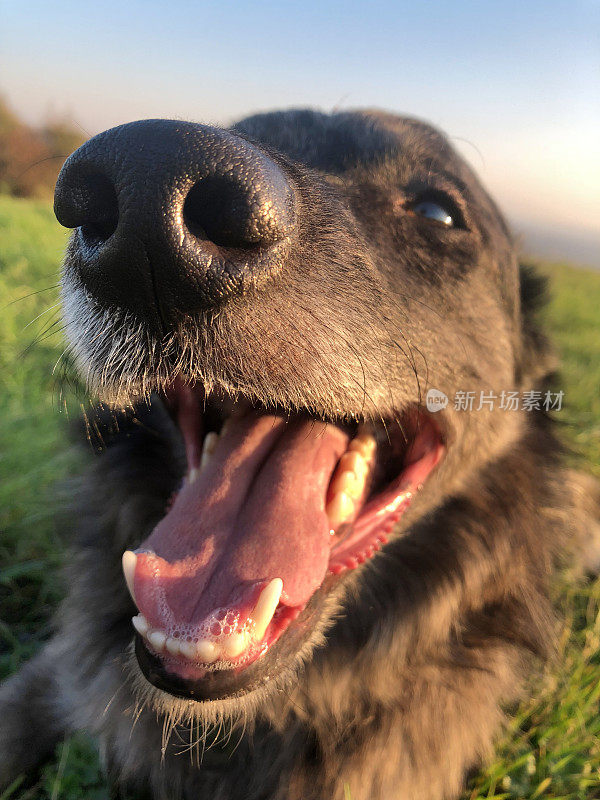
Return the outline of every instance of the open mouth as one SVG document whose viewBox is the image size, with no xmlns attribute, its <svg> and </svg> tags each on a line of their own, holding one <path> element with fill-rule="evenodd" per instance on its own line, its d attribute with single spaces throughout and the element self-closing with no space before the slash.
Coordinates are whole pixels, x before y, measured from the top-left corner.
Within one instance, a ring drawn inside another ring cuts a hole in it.
<svg viewBox="0 0 600 800">
<path fill-rule="evenodd" d="M 178 693 L 218 674 L 240 674 L 268 654 L 288 629 L 302 624 L 303 614 L 319 589 L 333 585 L 341 573 L 354 569 L 375 555 L 445 452 L 440 429 L 422 407 L 412 406 L 395 422 L 367 423 L 325 421 L 307 414 L 290 415 L 205 394 L 201 387 L 175 382 L 164 398 L 183 437 L 188 467 L 182 485 L 169 502 L 165 515 L 136 552 L 126 551 L 122 560 L 127 584 L 140 613 L 134 619 L 137 653 L 173 680 L 155 681 L 156 669 L 143 669 L 149 680 Z"/>
</svg>

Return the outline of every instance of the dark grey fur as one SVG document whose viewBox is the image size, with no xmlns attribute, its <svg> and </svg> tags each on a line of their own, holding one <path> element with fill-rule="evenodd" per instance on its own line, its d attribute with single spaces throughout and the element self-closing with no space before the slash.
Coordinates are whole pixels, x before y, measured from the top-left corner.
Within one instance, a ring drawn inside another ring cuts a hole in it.
<svg viewBox="0 0 600 800">
<path fill-rule="evenodd" d="M 468 771 L 488 756 L 502 719 L 502 704 L 517 698 L 532 659 L 552 652 L 555 621 L 547 590 L 552 571 L 567 542 L 590 533 L 596 508 L 564 469 L 549 419 L 543 412 L 443 412 L 448 454 L 403 519 L 394 539 L 368 563 L 346 575 L 328 595 L 319 628 L 302 657 L 260 694 L 206 709 L 147 689 L 130 656 L 132 607 L 121 575 L 120 557 L 125 547 L 135 547 L 155 525 L 182 473 L 181 441 L 158 400 L 138 400 L 131 411 L 113 412 L 100 408 L 89 429 L 100 452 L 74 489 L 76 539 L 67 570 L 69 594 L 57 618 L 57 634 L 48 647 L 0 690 L 0 787 L 47 757 L 60 737 L 81 728 L 98 736 L 109 779 L 124 789 L 145 790 L 154 798 L 208 798 L 234 800 L 334 798 L 425 800 L 457 797 Z M 64 289 L 69 333 L 82 370 L 108 401 L 126 402 L 157 389 L 174 372 L 267 403 L 334 416 L 340 412 L 392 421 L 431 386 L 447 392 L 545 389 L 555 364 L 534 317 L 542 284 L 531 271 L 518 269 L 514 245 L 499 213 L 470 170 L 440 134 L 422 123 L 376 112 L 325 115 L 305 111 L 258 115 L 239 123 L 233 130 L 264 147 L 292 176 L 302 201 L 301 229 L 288 259 L 270 285 L 233 299 L 218 313 L 186 316 L 166 340 L 156 341 L 127 311 L 103 310 L 78 282 L 76 242 L 66 258 Z M 446 229 L 407 213 L 404 204 L 425 186 L 448 192 L 465 221 L 465 229 Z"/>
</svg>

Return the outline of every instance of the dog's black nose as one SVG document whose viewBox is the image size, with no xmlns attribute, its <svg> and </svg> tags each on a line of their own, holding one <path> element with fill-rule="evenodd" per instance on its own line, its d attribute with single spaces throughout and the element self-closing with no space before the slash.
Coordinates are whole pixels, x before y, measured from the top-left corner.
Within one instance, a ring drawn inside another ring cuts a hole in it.
<svg viewBox="0 0 600 800">
<path fill-rule="evenodd" d="M 91 139 L 68 158 L 58 178 L 55 195 L 55 214 L 62 225 L 79 230 L 74 244 L 77 273 L 84 286 L 102 303 L 121 307 L 147 318 L 153 309 L 163 322 L 170 323 L 180 315 L 216 306 L 230 296 L 262 283 L 280 269 L 295 228 L 294 190 L 283 169 L 257 147 L 231 132 L 196 124 L 167 120 L 147 120 L 118 126 Z"/>
</svg>

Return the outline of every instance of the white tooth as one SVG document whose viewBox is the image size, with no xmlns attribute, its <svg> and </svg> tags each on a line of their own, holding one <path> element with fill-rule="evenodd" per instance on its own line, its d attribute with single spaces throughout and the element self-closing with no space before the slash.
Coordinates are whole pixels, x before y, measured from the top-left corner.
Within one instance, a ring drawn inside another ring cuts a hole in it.
<svg viewBox="0 0 600 800">
<path fill-rule="evenodd" d="M 134 590 L 134 579 L 137 557 L 133 551 L 127 550 L 123 553 L 122 560 L 122 567 L 129 592 L 134 602 L 137 606 Z"/>
<path fill-rule="evenodd" d="M 197 656 L 197 647 L 196 643 L 189 641 L 181 641 L 179 646 L 181 654 L 186 658 L 190 660 L 195 660 Z"/>
<path fill-rule="evenodd" d="M 359 478 L 353 471 L 345 470 L 347 471 L 336 472 L 330 486 L 331 493 L 334 495 L 342 491 L 354 499 L 359 499 L 363 494 L 365 483 L 365 478 Z"/>
<path fill-rule="evenodd" d="M 142 636 L 146 635 L 149 629 L 149 624 L 145 618 L 142 614 L 138 614 L 132 618 L 132 623 L 137 632 Z"/>
<path fill-rule="evenodd" d="M 345 522 L 351 517 L 355 510 L 354 502 L 348 495 L 343 492 L 338 492 L 327 505 L 326 512 L 329 518 L 331 526 L 335 530 L 340 525 Z"/>
<path fill-rule="evenodd" d="M 348 450 L 351 452 L 359 452 L 367 461 L 371 460 L 376 448 L 376 440 L 371 436 L 364 434 L 359 434 L 348 444 Z"/>
<path fill-rule="evenodd" d="M 215 661 L 217 657 L 217 650 L 215 644 L 209 640 L 204 639 L 199 641 L 196 647 L 198 659 L 205 663 L 211 663 Z"/>
<path fill-rule="evenodd" d="M 181 644 L 180 640 L 173 637 L 169 637 L 166 639 L 165 646 L 169 653 L 174 656 L 178 656 L 180 653 L 180 644 Z"/>
<path fill-rule="evenodd" d="M 190 484 L 194 483 L 195 481 L 198 477 L 200 473 L 200 469 L 195 467 L 193 467 L 189 472 L 187 476 L 187 483 Z"/>
<path fill-rule="evenodd" d="M 160 651 L 162 650 L 165 644 L 167 638 L 166 634 L 161 631 L 153 630 L 147 636 L 148 640 L 155 650 Z"/>
<path fill-rule="evenodd" d="M 369 472 L 369 467 L 363 455 L 356 450 L 352 450 L 345 453 L 340 460 L 338 469 L 341 471 L 348 470 L 353 471 L 359 479 L 364 480 Z"/>
<path fill-rule="evenodd" d="M 199 469 L 202 471 L 210 460 L 215 450 L 219 437 L 219 435 L 215 432 L 210 432 L 205 435 Z"/>
<path fill-rule="evenodd" d="M 283 587 L 283 581 L 279 578 L 274 578 L 269 583 L 262 591 L 254 608 L 250 615 L 255 624 L 253 635 L 258 642 L 264 637 L 266 630 L 274 614 L 280 599 Z"/>
<path fill-rule="evenodd" d="M 235 633 L 226 637 L 226 638 L 223 644 L 223 648 L 225 655 L 231 658 L 234 658 L 238 656 L 243 652 L 247 645 L 247 637 L 242 633 Z"/>
</svg>

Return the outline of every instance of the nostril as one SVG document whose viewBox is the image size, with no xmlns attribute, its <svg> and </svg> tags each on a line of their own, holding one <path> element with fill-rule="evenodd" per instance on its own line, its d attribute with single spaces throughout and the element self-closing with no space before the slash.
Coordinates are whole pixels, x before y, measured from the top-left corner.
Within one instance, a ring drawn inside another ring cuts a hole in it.
<svg viewBox="0 0 600 800">
<path fill-rule="evenodd" d="M 117 228 L 119 217 L 118 200 L 113 182 L 102 173 L 79 170 L 66 174 L 63 180 L 59 179 L 55 194 L 54 210 L 59 222 L 67 228 L 80 228 L 83 239 L 89 245 L 96 246 L 105 242 L 111 237 Z"/>
<path fill-rule="evenodd" d="M 105 242 L 113 235 L 117 228 L 119 219 L 117 199 L 114 189 L 110 198 L 110 202 L 105 203 L 89 221 L 81 226 L 81 235 L 88 244 L 93 245 L 97 245 Z"/>
<path fill-rule="evenodd" d="M 263 243 L 263 233 L 260 229 L 260 224 L 249 197 L 242 187 L 223 176 L 210 176 L 193 185 L 185 200 L 183 210 L 184 224 L 195 237 L 208 240 L 219 246 L 237 248 L 251 248 Z"/>
<path fill-rule="evenodd" d="M 188 193 L 183 206 L 183 223 L 193 235 L 223 247 L 246 249 L 270 246 L 281 240 L 288 232 L 290 212 L 287 205 L 267 192 L 229 176 L 216 175 L 207 177 L 197 182 Z"/>
</svg>

